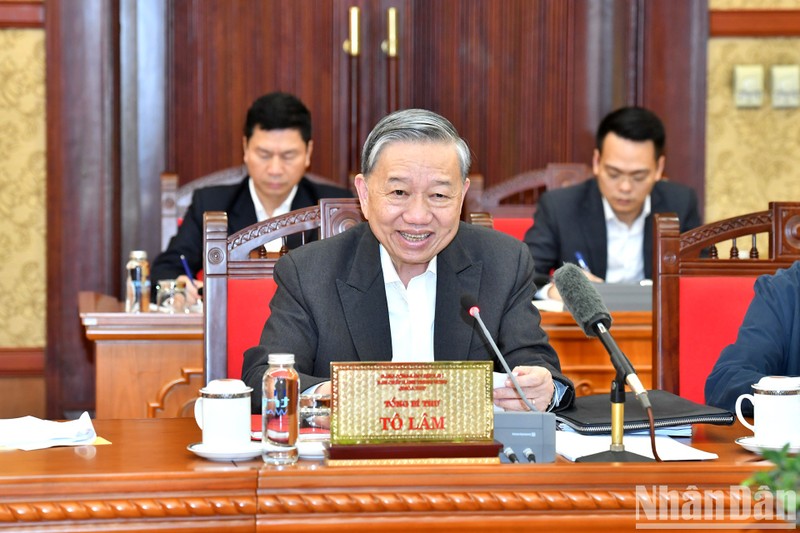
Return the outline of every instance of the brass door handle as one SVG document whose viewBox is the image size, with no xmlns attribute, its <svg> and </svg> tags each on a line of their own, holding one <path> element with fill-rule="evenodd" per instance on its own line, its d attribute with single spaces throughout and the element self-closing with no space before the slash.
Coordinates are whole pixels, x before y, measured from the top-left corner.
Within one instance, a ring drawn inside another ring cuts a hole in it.
<svg viewBox="0 0 800 533">
<path fill-rule="evenodd" d="M 397 14 L 397 10 L 393 7 L 387 8 L 387 39 L 381 43 L 381 49 L 388 57 L 395 58 L 398 54 Z"/>
<path fill-rule="evenodd" d="M 359 55 L 360 51 L 359 26 L 360 18 L 360 9 L 357 7 L 349 7 L 349 38 L 343 42 L 343 50 L 351 56 L 355 57 Z"/>
</svg>

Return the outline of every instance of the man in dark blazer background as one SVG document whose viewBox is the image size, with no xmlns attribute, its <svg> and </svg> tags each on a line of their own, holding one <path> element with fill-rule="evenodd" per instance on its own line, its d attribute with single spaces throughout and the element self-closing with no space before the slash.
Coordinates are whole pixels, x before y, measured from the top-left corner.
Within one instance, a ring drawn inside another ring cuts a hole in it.
<svg viewBox="0 0 800 533">
<path fill-rule="evenodd" d="M 315 205 L 323 198 L 340 198 L 353 196 L 349 190 L 315 182 L 304 175 L 310 164 L 313 147 L 311 115 L 305 105 L 294 96 L 286 93 L 273 92 L 256 99 L 248 110 L 243 133 L 243 159 L 248 172 L 238 184 L 207 187 L 196 190 L 178 231 L 167 247 L 155 260 L 151 269 L 152 290 L 154 302 L 157 281 L 163 279 L 176 279 L 185 281 L 190 302 L 194 302 L 197 297 L 196 288 L 189 282 L 180 260 L 180 254 L 184 255 L 194 277 L 202 268 L 203 216 L 206 211 L 225 211 L 228 216 L 228 235 L 234 233 L 257 222 L 298 209 Z M 301 244 L 300 234 L 287 239 L 287 247 L 294 248 Z M 306 243 L 316 238 L 313 232 L 307 232 Z M 276 240 L 274 251 L 278 251 L 282 243 Z"/>
<path fill-rule="evenodd" d="M 664 151 L 665 133 L 661 120 L 651 111 L 638 107 L 626 107 L 613 112 L 605 117 L 598 128 L 593 159 L 594 178 L 577 185 L 547 192 L 540 198 L 532 226 L 525 235 L 535 266 L 539 297 L 560 298 L 556 289 L 549 281 L 552 270 L 567 262 L 579 264 L 592 281 L 633 282 L 652 278 L 652 214 L 671 212 L 678 214 L 682 233 L 701 224 L 696 194 L 691 188 L 662 179 L 665 161 Z"/>
<path fill-rule="evenodd" d="M 496 371 L 502 368 L 472 318 L 462 304 L 462 296 L 469 295 L 481 302 L 481 316 L 516 375 L 526 397 L 542 410 L 568 407 L 574 396 L 573 384 L 561 374 L 558 358 L 540 325 L 540 316 L 531 302 L 534 292 L 532 258 L 523 243 L 502 233 L 459 222 L 461 209 L 468 186 L 469 149 L 448 120 L 430 111 L 411 109 L 385 116 L 368 136 L 362 152 L 361 173 L 354 179 L 362 209 L 367 221 L 336 236 L 295 249 L 278 261 L 273 275 L 278 286 L 259 345 L 245 352 L 242 379 L 253 388 L 252 412 L 261 411 L 261 385 L 269 353 L 294 353 L 302 391 L 330 392 L 330 363 L 334 361 L 375 361 L 494 360 Z M 526 408 L 508 381 L 494 395 L 495 404 L 510 410 Z"/>
</svg>

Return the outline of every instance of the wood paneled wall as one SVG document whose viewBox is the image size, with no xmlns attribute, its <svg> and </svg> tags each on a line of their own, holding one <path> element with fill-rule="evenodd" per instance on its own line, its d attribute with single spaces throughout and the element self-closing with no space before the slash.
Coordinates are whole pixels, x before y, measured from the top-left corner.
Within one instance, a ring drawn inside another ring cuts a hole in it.
<svg viewBox="0 0 800 533">
<path fill-rule="evenodd" d="M 44 347 L 0 347 L 0 418 L 9 418 L 28 415 L 43 417 L 45 413 Z M 0 31 L 7 29 L 40 29 L 44 28 L 45 8 L 43 0 L 0 0 Z"/>
<path fill-rule="evenodd" d="M 650 106 L 665 119 L 668 132 L 668 173 L 674 180 L 702 186 L 703 166 L 705 45 L 707 18 L 705 3 L 631 0 L 575 0 L 555 2 L 524 0 L 457 0 L 382 2 L 327 0 L 308 4 L 274 0 L 262 2 L 229 2 L 210 8 L 203 2 L 174 2 L 170 62 L 169 147 L 168 166 L 179 173 L 181 184 L 241 160 L 241 129 L 245 110 L 253 99 L 270 90 L 281 89 L 296 93 L 310 106 L 315 120 L 313 171 L 347 184 L 348 162 L 350 75 L 353 68 L 359 73 L 357 147 L 361 145 L 372 126 L 389 111 L 386 95 L 387 64 L 379 45 L 386 35 L 386 7 L 396 5 L 400 24 L 400 107 L 426 107 L 449 117 L 469 142 L 476 157 L 473 172 L 482 173 L 490 186 L 515 174 L 556 161 L 590 161 L 595 127 L 604 114 L 627 103 Z M 353 62 L 341 48 L 347 36 L 347 9 L 360 5 L 361 55 Z"/>
<path fill-rule="evenodd" d="M 259 95 L 277 88 L 298 94 L 313 112 L 315 149 L 311 170 L 344 183 L 358 162 L 352 156 L 376 121 L 389 111 L 389 62 L 379 46 L 386 34 L 386 8 L 398 9 L 400 45 L 396 98 L 398 107 L 426 107 L 449 117 L 470 144 L 475 156 L 473 170 L 484 175 L 487 185 L 497 184 L 517 173 L 558 161 L 590 161 L 595 127 L 605 113 L 625 104 L 647 105 L 663 117 L 667 127 L 668 173 L 672 179 L 695 186 L 702 197 L 707 7 L 706 1 L 640 0 L 395 0 L 314 0 L 246 0 L 223 2 L 196 0 L 87 0 L 47 3 L 48 63 L 48 224 L 48 274 L 53 287 L 48 310 L 48 405 L 50 416 L 93 404 L 93 368 L 77 315 L 77 290 L 92 290 L 121 296 L 122 262 L 131 248 L 144 248 L 154 256 L 159 250 L 158 168 L 178 172 L 182 183 L 241 161 L 241 129 L 247 107 Z M 345 54 L 341 45 L 348 35 L 348 10 L 360 7 L 361 53 L 356 59 Z M 152 27 L 163 29 L 159 39 L 147 33 Z"/>
<path fill-rule="evenodd" d="M 80 289 L 106 293 L 119 293 L 121 220 L 119 184 L 120 156 L 118 49 L 119 16 L 118 3 L 101 0 L 51 2 L 46 5 L 47 91 L 47 269 L 48 275 L 46 371 L 48 417 L 63 418 L 66 412 L 94 409 L 94 377 L 93 356 L 85 339 L 78 315 L 77 298 Z"/>
</svg>

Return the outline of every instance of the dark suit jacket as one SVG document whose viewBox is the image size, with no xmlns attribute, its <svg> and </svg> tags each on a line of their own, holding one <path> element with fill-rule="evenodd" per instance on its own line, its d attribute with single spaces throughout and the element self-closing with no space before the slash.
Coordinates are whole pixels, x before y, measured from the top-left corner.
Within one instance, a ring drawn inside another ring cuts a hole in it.
<svg viewBox="0 0 800 533">
<path fill-rule="evenodd" d="M 207 187 L 195 191 L 190 205 L 176 235 L 172 238 L 166 250 L 159 255 L 151 266 L 151 286 L 154 299 L 156 283 L 162 279 L 174 279 L 184 273 L 180 260 L 181 253 L 185 256 L 194 276 L 203 268 L 202 254 L 203 238 L 203 216 L 206 211 L 225 211 L 228 216 L 228 234 L 230 235 L 257 222 L 255 207 L 250 194 L 248 185 L 249 175 L 238 184 Z M 304 177 L 298 184 L 298 189 L 291 205 L 292 210 L 317 205 L 321 198 L 352 198 L 352 193 L 347 189 L 316 183 Z M 287 238 L 287 246 L 292 249 L 301 245 L 301 238 L 299 234 Z M 306 233 L 306 242 L 316 240 L 318 232 L 310 231 Z"/>
<path fill-rule="evenodd" d="M 245 352 L 242 379 L 253 388 L 253 412 L 260 412 L 262 381 L 269 353 L 294 353 L 303 390 L 329 378 L 331 361 L 392 361 L 391 334 L 386 296 L 377 240 L 365 222 L 334 237 L 295 249 L 278 261 L 273 275 L 279 287 L 271 302 L 271 314 L 262 333 L 261 344 Z M 559 360 L 540 325 L 540 316 L 531 302 L 534 294 L 532 261 L 528 251 L 520 241 L 499 232 L 462 223 L 453 241 L 437 257 L 437 287 L 434 327 L 434 355 L 436 360 L 493 360 L 491 349 L 461 303 L 462 295 L 470 294 L 481 303 L 481 316 L 511 368 L 521 365 L 540 365 L 548 368 L 556 379 L 565 384 L 568 389 L 558 409 L 569 406 L 574 395 L 572 383 L 561 374 Z M 495 360 L 495 369 L 502 372 L 501 365 Z"/>
<path fill-rule="evenodd" d="M 595 177 L 577 185 L 549 191 L 541 196 L 534 217 L 534 224 L 526 233 L 524 240 L 528 245 L 535 264 L 537 286 L 548 282 L 551 270 L 559 267 L 567 262 L 576 263 L 576 252 L 580 252 L 595 275 L 605 279 L 607 268 L 607 242 L 606 227 L 601 194 Z M 645 277 L 652 279 L 653 229 L 653 214 L 673 212 L 678 215 L 681 232 L 697 227 L 701 223 L 696 195 L 693 189 L 676 183 L 661 180 L 656 183 L 651 193 L 651 213 L 645 220 L 643 252 Z"/>
</svg>

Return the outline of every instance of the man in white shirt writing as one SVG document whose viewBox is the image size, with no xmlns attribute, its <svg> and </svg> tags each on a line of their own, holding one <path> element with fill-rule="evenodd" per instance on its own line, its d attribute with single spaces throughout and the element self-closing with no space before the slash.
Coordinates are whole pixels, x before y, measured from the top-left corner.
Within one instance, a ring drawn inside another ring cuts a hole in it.
<svg viewBox="0 0 800 533">
<path fill-rule="evenodd" d="M 691 188 L 669 181 L 662 180 L 665 163 L 664 149 L 666 137 L 662 121 L 649 110 L 638 107 L 625 107 L 611 113 L 602 120 L 598 128 L 593 159 L 593 178 L 577 185 L 547 192 L 539 200 L 532 227 L 527 232 L 524 239 L 535 262 L 536 282 L 541 288 L 536 297 L 560 299 L 556 289 L 549 281 L 551 272 L 566 262 L 577 263 L 592 281 L 613 283 L 641 281 L 652 277 L 652 214 L 673 212 L 678 215 L 682 232 L 700 226 L 697 197 Z"/>
</svg>

